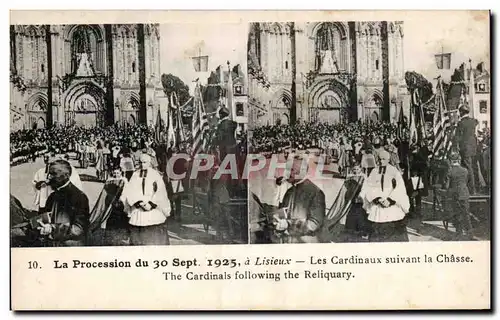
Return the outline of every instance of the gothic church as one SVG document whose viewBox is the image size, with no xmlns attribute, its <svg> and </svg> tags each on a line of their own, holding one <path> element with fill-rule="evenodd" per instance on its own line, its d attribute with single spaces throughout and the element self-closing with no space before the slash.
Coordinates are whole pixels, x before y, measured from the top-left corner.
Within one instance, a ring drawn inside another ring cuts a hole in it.
<svg viewBox="0 0 500 320">
<path fill-rule="evenodd" d="M 115 123 L 140 123 L 151 124 L 159 106 L 158 97 L 163 95 L 160 77 L 160 43 L 159 24 L 130 24 L 121 25 L 11 25 L 11 116 L 16 118 L 11 123 L 11 130 L 26 128 L 39 128 L 57 124 L 91 127 Z"/>
<path fill-rule="evenodd" d="M 404 78 L 403 43 L 404 35 L 402 22 L 378 21 L 369 22 L 253 23 L 250 28 L 248 44 L 249 94 L 250 122 L 257 126 L 291 122 L 293 117 L 298 121 L 326 122 L 331 123 L 354 121 L 361 119 L 376 121 L 382 120 L 395 121 L 402 107 L 406 109 L 409 103 L 409 99 Z M 296 107 L 291 109 L 293 99 Z"/>
</svg>

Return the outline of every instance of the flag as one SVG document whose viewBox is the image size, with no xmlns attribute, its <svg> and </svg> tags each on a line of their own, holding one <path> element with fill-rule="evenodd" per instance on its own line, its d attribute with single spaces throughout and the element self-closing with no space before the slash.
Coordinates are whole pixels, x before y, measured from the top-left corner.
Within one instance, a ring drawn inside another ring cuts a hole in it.
<svg viewBox="0 0 500 320">
<path fill-rule="evenodd" d="M 177 142 L 180 143 L 186 141 L 186 137 L 185 136 L 183 127 L 182 114 L 181 107 L 177 107 L 176 128 L 177 128 L 176 132 Z"/>
<path fill-rule="evenodd" d="M 155 136 L 156 140 L 158 143 L 162 141 L 162 136 L 164 129 L 164 124 L 162 119 L 161 118 L 161 114 L 160 110 L 158 110 L 156 123 L 155 128 Z"/>
<path fill-rule="evenodd" d="M 234 97 L 233 86 L 232 73 L 230 69 L 229 69 L 227 86 L 226 95 L 226 106 L 230 114 L 229 115 L 229 119 L 230 119 L 234 120 L 235 112 L 234 107 Z"/>
<path fill-rule="evenodd" d="M 410 129 L 409 127 L 410 134 L 409 141 L 410 145 L 416 144 L 418 142 L 416 124 L 415 126 L 414 111 L 414 107 L 412 106 L 411 105 L 409 122 L 410 124 Z"/>
<path fill-rule="evenodd" d="M 410 145 L 417 144 L 419 141 L 420 136 L 418 132 L 420 126 L 419 125 L 418 121 L 420 117 L 416 117 L 417 106 L 419 105 L 419 97 L 418 90 L 414 89 L 411 96 L 410 117 L 409 121 L 410 123 Z"/>
<path fill-rule="evenodd" d="M 194 155 L 205 150 L 206 145 L 205 138 L 205 134 L 209 127 L 208 122 L 207 116 L 204 109 L 203 102 L 201 94 L 201 90 L 199 84 L 197 83 L 195 88 L 194 105 L 194 109 L 192 125 L 192 139 L 193 137 L 192 154 Z"/>
<path fill-rule="evenodd" d="M 475 91 L 475 76 L 474 71 L 472 68 L 472 66 L 470 66 L 470 72 L 469 91 L 469 96 L 468 103 L 470 110 L 470 116 L 475 119 L 474 97 Z"/>
<path fill-rule="evenodd" d="M 176 146 L 177 144 L 175 130 L 175 124 L 173 120 L 173 113 L 174 109 L 170 107 L 168 109 L 168 125 L 167 136 L 168 146 L 172 145 L 172 141 L 173 142 L 173 146 Z"/>
<path fill-rule="evenodd" d="M 339 224 L 348 213 L 354 202 L 356 198 L 359 194 L 364 181 L 364 177 L 360 176 L 353 176 L 345 179 L 332 205 L 329 209 L 326 215 L 325 229 L 333 233 L 335 227 Z"/>
<path fill-rule="evenodd" d="M 401 103 L 400 111 L 398 116 L 398 120 L 397 127 L 398 125 L 397 132 L 397 136 L 400 141 L 403 141 L 405 138 L 405 132 L 407 128 L 407 124 L 405 122 L 404 117 L 403 106 Z"/>
<path fill-rule="evenodd" d="M 193 62 L 193 65 L 196 72 L 207 72 L 208 70 L 208 56 L 198 56 L 192 58 Z"/>
<path fill-rule="evenodd" d="M 183 128 L 182 115 L 182 109 L 186 104 L 184 106 L 180 106 L 178 102 L 178 98 L 176 93 L 172 92 L 170 96 L 170 110 L 171 115 L 169 121 L 172 125 L 171 124 L 172 129 L 169 128 L 169 137 L 174 137 L 176 138 L 171 138 L 176 146 L 182 142 L 186 141 L 186 139 Z"/>
<path fill-rule="evenodd" d="M 450 69 L 451 67 L 451 53 L 444 53 L 440 54 L 436 54 L 435 56 L 436 64 L 438 69 Z"/>
<path fill-rule="evenodd" d="M 449 115 L 446 110 L 445 100 L 441 82 L 439 80 L 436 89 L 436 100 L 435 98 L 436 108 L 435 113 L 433 119 L 433 134 L 434 138 L 432 154 L 435 156 L 437 156 L 441 150 L 445 150 L 449 148 L 449 143 L 448 130 L 451 124 Z"/>
</svg>

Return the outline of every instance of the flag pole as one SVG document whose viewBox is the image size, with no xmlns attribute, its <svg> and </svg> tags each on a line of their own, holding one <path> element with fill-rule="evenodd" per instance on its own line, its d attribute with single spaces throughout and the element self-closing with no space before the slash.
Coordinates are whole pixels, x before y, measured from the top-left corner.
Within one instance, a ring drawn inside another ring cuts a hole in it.
<svg viewBox="0 0 500 320">
<path fill-rule="evenodd" d="M 469 57 L 469 68 L 470 72 L 469 85 L 469 101 L 468 101 L 471 117 L 471 118 L 475 118 L 474 98 L 475 91 L 475 87 L 474 85 L 475 81 L 474 74 L 472 66 L 472 61 Z M 477 128 L 476 126 L 476 130 L 477 132 Z"/>
<path fill-rule="evenodd" d="M 193 179 L 189 179 L 190 183 L 191 194 L 192 200 L 192 215 L 195 216 L 196 212 L 196 201 L 195 182 L 191 180 Z M 193 109 L 193 115 L 196 116 L 199 111 L 197 109 L 197 95 L 199 83 L 199 78 L 197 78 L 195 82 L 194 96 L 193 103 L 194 108 Z M 194 161 L 194 150 L 193 150 L 189 153 L 191 153 L 191 157 Z M 193 139 L 194 139 L 193 134 L 193 130 L 191 133 Z M 199 65 L 201 69 L 201 64 L 199 64 Z M 192 119 L 193 123 L 194 119 Z"/>
</svg>

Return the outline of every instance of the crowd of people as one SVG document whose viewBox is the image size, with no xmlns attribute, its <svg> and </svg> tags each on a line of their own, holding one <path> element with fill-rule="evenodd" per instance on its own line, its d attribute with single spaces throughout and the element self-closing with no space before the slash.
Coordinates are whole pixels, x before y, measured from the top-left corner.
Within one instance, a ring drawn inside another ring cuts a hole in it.
<svg viewBox="0 0 500 320">
<path fill-rule="evenodd" d="M 168 216 L 170 221 L 179 221 L 181 216 L 181 200 L 197 181 L 193 181 L 190 175 L 193 156 L 191 149 L 191 139 L 169 139 L 167 131 L 161 132 L 155 128 L 142 125 L 128 126 L 113 125 L 106 127 L 84 128 L 76 126 L 63 127 L 59 126 L 48 129 L 26 130 L 11 133 L 11 165 L 19 164 L 18 158 L 27 156 L 22 161 L 35 161 L 40 154 L 36 150 L 43 150 L 45 166 L 35 173 L 33 181 L 36 211 L 41 215 L 52 208 L 54 199 L 50 199 L 60 185 L 71 184 L 71 192 L 81 203 L 86 196 L 83 190 L 79 175 L 72 163 L 77 159 L 79 168 L 95 168 L 95 180 L 105 183 L 93 209 L 87 213 L 85 227 L 87 235 L 94 234 L 93 239 L 102 239 L 101 243 L 106 242 L 102 236 L 108 225 L 108 220 L 112 221 L 116 217 L 127 217 L 124 226 L 131 231 L 127 240 L 131 245 L 152 244 L 168 244 L 164 215 Z M 219 123 L 205 133 L 210 137 L 205 152 L 218 154 L 220 158 L 229 153 L 246 154 L 246 133 L 237 130 L 237 124 L 228 118 L 229 114 L 225 108 L 219 111 Z M 219 219 L 231 220 L 225 215 L 231 213 L 226 210 L 219 205 L 228 202 L 231 197 L 246 191 L 236 183 L 227 184 L 214 182 L 206 191 L 210 193 L 221 211 Z M 177 175 L 185 173 L 185 179 L 176 180 L 168 175 L 167 161 L 180 152 L 189 157 L 175 160 L 173 170 Z M 65 178 L 65 183 L 56 180 L 58 175 Z M 99 241 L 88 240 L 84 242 L 98 245 Z M 214 204 L 211 211 L 217 211 Z M 156 228 L 144 228 L 149 226 Z"/>
<path fill-rule="evenodd" d="M 34 129 L 15 131 L 10 134 L 10 154 L 11 162 L 21 163 L 33 160 L 43 152 L 54 152 L 58 154 L 62 154 L 70 152 L 82 152 L 88 147 L 92 150 L 87 153 L 94 153 L 96 145 L 96 141 L 101 140 L 105 145 L 112 146 L 116 145 L 127 146 L 136 146 L 139 148 L 144 145 L 145 141 L 150 140 L 154 135 L 154 129 L 143 125 L 127 126 L 116 126 L 86 128 L 77 126 L 56 126 L 49 129 Z"/>
<path fill-rule="evenodd" d="M 426 136 L 416 143 L 410 143 L 409 139 L 410 135 L 408 129 L 402 129 L 397 123 L 381 122 L 359 122 L 330 124 L 324 123 L 298 123 L 294 125 L 270 125 L 254 128 L 250 145 L 250 152 L 268 155 L 281 153 L 294 154 L 300 151 L 308 152 L 315 150 L 326 155 L 328 160 L 338 162 L 340 173 L 349 174 L 357 166 L 367 169 L 375 167 L 377 160 L 377 152 L 384 148 L 391 156 L 391 164 L 410 175 L 415 174 L 420 175 L 432 167 L 432 174 L 428 174 L 428 179 L 433 178 L 436 183 L 441 182 L 449 166 L 450 162 L 445 155 L 450 149 L 442 148 L 436 154 L 432 154 L 433 145 L 432 128 L 427 128 Z M 474 155 L 476 161 L 480 166 L 475 178 L 480 185 L 489 186 L 490 140 L 490 131 L 486 129 L 478 132 Z M 458 150 L 458 142 L 454 142 L 454 149 Z M 374 153 L 374 157 L 368 155 Z"/>
<path fill-rule="evenodd" d="M 331 145 L 341 145 L 339 144 L 351 145 L 359 141 L 366 141 L 376 136 L 381 137 L 384 141 L 388 138 L 396 139 L 398 128 L 396 124 L 381 122 L 362 122 L 358 122 L 331 124 L 325 123 L 314 123 L 308 122 L 291 125 L 270 125 L 259 127 L 254 129 L 250 146 L 250 152 L 257 153 L 278 153 L 287 148 L 297 149 L 302 150 L 310 148 L 327 148 Z"/>
<path fill-rule="evenodd" d="M 423 216 L 422 205 L 422 198 L 428 196 L 430 190 L 443 195 L 448 205 L 443 220 L 452 221 L 458 232 L 470 236 L 471 229 L 469 217 L 468 201 L 470 196 L 481 194 L 490 194 L 490 135 L 488 130 L 476 131 L 478 122 L 469 116 L 468 107 L 464 106 L 459 110 L 460 120 L 450 127 L 448 136 L 450 143 L 445 143 L 434 153 L 433 125 L 428 126 L 427 131 L 414 136 L 406 126 L 385 122 L 353 122 L 344 124 L 302 123 L 291 125 L 280 124 L 255 128 L 250 143 L 250 151 L 266 155 L 282 154 L 287 158 L 312 153 L 325 156 L 327 165 L 333 164 L 329 168 L 344 177 L 359 175 L 366 177 L 361 190 L 364 195 L 384 193 L 384 183 L 379 191 L 380 180 L 386 180 L 389 171 L 394 178 L 392 187 L 389 179 L 388 190 L 398 190 L 399 198 L 404 204 L 404 215 L 413 216 L 421 224 Z M 379 221 L 377 215 L 393 207 L 398 200 L 394 198 L 377 199 L 369 196 L 368 199 L 354 200 L 353 209 L 365 212 L 355 215 L 364 219 L 362 223 L 355 222 L 353 227 L 352 219 L 345 226 L 350 229 L 370 225 L 366 220 L 373 209 L 372 220 L 382 223 L 394 222 L 386 217 Z M 402 230 L 401 223 L 391 225 L 392 229 Z M 401 190 L 407 195 L 407 206 L 403 195 Z M 399 212 L 395 221 L 399 221 L 401 217 Z M 385 239 L 380 234 L 374 238 Z M 370 233 L 366 230 L 359 230 L 366 234 Z M 455 207 L 458 202 L 462 207 Z M 370 183 L 374 185 L 366 189 Z"/>
</svg>

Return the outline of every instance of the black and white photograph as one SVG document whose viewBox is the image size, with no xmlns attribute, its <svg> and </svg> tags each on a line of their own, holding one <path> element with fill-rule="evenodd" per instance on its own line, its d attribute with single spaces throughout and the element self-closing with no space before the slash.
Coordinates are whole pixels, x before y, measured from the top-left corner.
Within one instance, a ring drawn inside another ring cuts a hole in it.
<svg viewBox="0 0 500 320">
<path fill-rule="evenodd" d="M 9 25 L 9 135 L 9 209 L 10 309 L 15 311 L 130 310 L 142 311 L 395 310 L 487 310 L 491 308 L 492 164 L 493 100 L 492 12 L 485 10 L 286 10 L 11 10 Z"/>
<path fill-rule="evenodd" d="M 229 153 L 239 165 L 244 162 L 247 151 L 246 142 L 248 115 L 246 37 L 248 24 L 200 24 L 102 24 L 10 25 L 10 193 L 11 247 L 109 246 L 243 244 L 248 242 L 247 184 L 241 175 L 213 179 L 218 167 Z"/>
<path fill-rule="evenodd" d="M 256 22 L 250 25 L 248 40 L 249 125 L 249 153 L 264 156 L 266 165 L 249 180 L 250 243 L 387 242 L 431 241 L 490 241 L 491 224 L 491 166 L 490 41 L 488 24 L 464 12 L 448 19 L 429 21 L 426 15 L 405 21 Z"/>
</svg>

